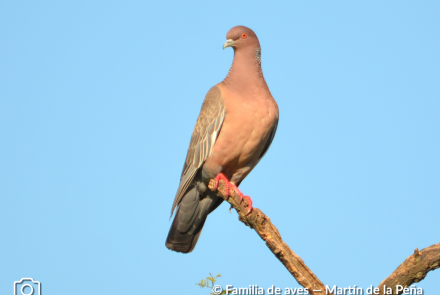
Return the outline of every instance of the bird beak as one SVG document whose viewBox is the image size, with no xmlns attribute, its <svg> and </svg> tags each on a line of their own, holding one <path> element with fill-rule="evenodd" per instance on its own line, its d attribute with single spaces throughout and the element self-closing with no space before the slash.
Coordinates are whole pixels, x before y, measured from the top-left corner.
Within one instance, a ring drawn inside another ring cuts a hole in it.
<svg viewBox="0 0 440 295">
<path fill-rule="evenodd" d="M 230 39 L 228 39 L 223 45 L 223 49 L 225 49 L 225 48 L 234 46 L 234 40 Z"/>
</svg>

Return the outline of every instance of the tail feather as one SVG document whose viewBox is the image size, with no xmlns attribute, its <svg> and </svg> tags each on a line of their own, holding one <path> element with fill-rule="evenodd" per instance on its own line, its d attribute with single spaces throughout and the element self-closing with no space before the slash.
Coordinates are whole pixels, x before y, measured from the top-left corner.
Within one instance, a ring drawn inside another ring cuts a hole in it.
<svg viewBox="0 0 440 295">
<path fill-rule="evenodd" d="M 200 198 L 199 192 L 196 185 L 190 188 L 183 197 L 178 207 L 166 241 L 166 247 L 176 252 L 187 253 L 193 251 L 202 230 L 208 214 L 214 210 L 221 203 L 222 199 L 214 195 L 208 194 Z"/>
<path fill-rule="evenodd" d="M 188 232 L 192 228 L 195 223 L 195 220 L 200 211 L 200 201 L 199 194 L 196 188 L 193 188 L 184 196 L 180 204 L 179 204 L 177 212 L 174 220 L 178 220 L 177 228 L 179 232 L 184 233 Z"/>
<path fill-rule="evenodd" d="M 200 229 L 198 233 L 194 235 L 191 235 L 187 233 L 181 233 L 178 229 L 179 222 L 178 220 L 179 208 L 172 225 L 169 232 L 166 242 L 166 247 L 174 251 L 184 253 L 188 253 L 192 252 L 197 242 L 202 230 Z"/>
</svg>

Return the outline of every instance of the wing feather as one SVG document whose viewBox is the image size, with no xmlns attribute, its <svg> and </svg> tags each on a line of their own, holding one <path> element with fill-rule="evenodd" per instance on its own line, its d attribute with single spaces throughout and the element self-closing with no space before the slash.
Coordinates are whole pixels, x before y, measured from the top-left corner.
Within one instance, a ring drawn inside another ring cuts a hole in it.
<svg viewBox="0 0 440 295">
<path fill-rule="evenodd" d="M 223 101 L 219 87 L 214 85 L 208 92 L 203 103 L 200 113 L 193 131 L 187 155 L 181 175 L 181 180 L 172 206 L 171 215 L 173 214 L 174 210 L 181 200 L 191 183 L 198 170 L 209 156 L 211 152 L 221 128 L 225 114 L 225 110 Z"/>
</svg>

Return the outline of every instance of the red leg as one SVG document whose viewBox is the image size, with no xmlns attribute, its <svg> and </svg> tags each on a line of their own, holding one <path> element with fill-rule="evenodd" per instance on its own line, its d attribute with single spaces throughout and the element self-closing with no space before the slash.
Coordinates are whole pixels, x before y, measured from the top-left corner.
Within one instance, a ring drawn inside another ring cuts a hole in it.
<svg viewBox="0 0 440 295">
<path fill-rule="evenodd" d="M 248 209 L 246 213 L 247 216 L 252 210 L 252 201 L 250 197 L 248 196 L 244 196 L 242 192 L 238 189 L 238 187 L 231 183 L 229 181 L 224 174 L 221 173 L 216 176 L 215 181 L 215 189 L 218 189 L 219 184 L 219 180 L 221 179 L 225 182 L 226 190 L 226 197 L 229 197 L 229 190 L 231 186 L 233 189 L 239 197 L 239 200 L 235 200 L 239 203 L 242 203 L 243 198 L 247 200 L 248 204 Z"/>
<path fill-rule="evenodd" d="M 225 184 L 226 188 L 226 197 L 229 197 L 229 191 L 230 185 L 232 185 L 223 173 L 220 173 L 216 176 L 215 181 L 215 189 L 218 189 L 219 185 L 219 180 L 223 180 Z"/>
</svg>

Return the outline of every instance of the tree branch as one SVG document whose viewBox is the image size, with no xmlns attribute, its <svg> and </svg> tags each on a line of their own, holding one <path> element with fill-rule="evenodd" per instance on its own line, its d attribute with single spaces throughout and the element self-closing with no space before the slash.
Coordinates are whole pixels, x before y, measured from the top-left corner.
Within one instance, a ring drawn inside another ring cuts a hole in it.
<svg viewBox="0 0 440 295">
<path fill-rule="evenodd" d="M 308 290 L 310 294 L 325 294 L 332 295 L 326 287 L 306 265 L 301 258 L 294 253 L 282 239 L 277 229 L 271 222 L 269 218 L 259 209 L 255 207 L 248 215 L 244 214 L 248 211 L 248 204 L 245 198 L 240 204 L 238 195 L 231 187 L 229 193 L 229 198 L 225 197 L 226 193 L 226 187 L 224 181 L 220 179 L 218 189 L 215 189 L 215 181 L 211 180 L 208 187 L 218 195 L 224 199 L 236 210 L 239 215 L 239 220 L 256 231 L 261 238 L 265 241 L 267 246 L 278 259 L 287 269 L 297 281 L 301 285 Z M 390 287 L 394 295 L 398 295 L 403 293 L 403 288 L 407 288 L 415 282 L 419 282 L 425 278 L 428 272 L 436 269 L 440 267 L 440 242 L 422 250 L 415 249 L 414 254 L 410 255 L 392 274 L 380 283 L 379 288 L 380 295 L 391 293 L 385 293 Z"/>
<path fill-rule="evenodd" d="M 319 295 L 326 294 L 332 295 L 330 292 L 326 293 L 326 287 L 306 265 L 301 258 L 294 253 L 282 239 L 276 227 L 271 222 L 269 218 L 260 210 L 255 208 L 246 216 L 248 205 L 246 198 L 240 203 L 238 202 L 239 198 L 238 194 L 231 188 L 229 194 L 229 198 L 225 198 L 226 188 L 224 181 L 220 180 L 218 190 L 215 189 L 215 180 L 210 180 L 209 187 L 212 191 L 216 191 L 217 195 L 226 200 L 236 210 L 239 215 L 239 220 L 241 221 L 256 231 L 261 238 L 265 241 L 268 247 L 293 276 L 299 284 L 308 289 L 309 293 L 313 295 L 318 293 Z"/>
<path fill-rule="evenodd" d="M 379 284 L 380 295 L 384 294 L 384 286 L 387 288 L 391 287 L 393 295 L 401 294 L 404 292 L 400 289 L 398 293 L 396 286 L 407 288 L 415 282 L 419 282 L 425 278 L 428 272 L 436 269 L 440 267 L 440 243 L 438 243 L 420 251 L 416 248 L 413 254 L 408 257 L 392 274 Z"/>
</svg>

